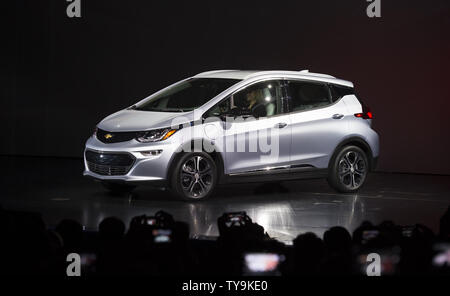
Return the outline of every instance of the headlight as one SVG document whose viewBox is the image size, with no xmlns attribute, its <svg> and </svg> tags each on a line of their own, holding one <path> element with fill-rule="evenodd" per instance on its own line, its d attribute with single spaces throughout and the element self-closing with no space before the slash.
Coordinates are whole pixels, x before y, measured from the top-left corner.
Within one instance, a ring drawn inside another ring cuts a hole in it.
<svg viewBox="0 0 450 296">
<path fill-rule="evenodd" d="M 138 133 L 136 140 L 142 143 L 155 142 L 165 140 L 174 134 L 174 133 L 178 130 L 169 128 L 166 128 L 162 129 L 154 130 L 143 132 Z"/>
</svg>

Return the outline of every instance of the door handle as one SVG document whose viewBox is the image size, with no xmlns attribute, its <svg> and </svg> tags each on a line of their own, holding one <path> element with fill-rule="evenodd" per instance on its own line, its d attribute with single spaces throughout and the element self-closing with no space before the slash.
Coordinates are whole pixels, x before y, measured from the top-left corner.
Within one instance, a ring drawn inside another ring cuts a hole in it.
<svg viewBox="0 0 450 296">
<path fill-rule="evenodd" d="M 283 128 L 287 126 L 287 123 L 279 123 L 275 124 L 276 125 L 273 127 L 278 128 L 280 129 Z"/>
<path fill-rule="evenodd" d="M 344 115 L 342 114 L 335 114 L 331 117 L 334 119 L 340 119 L 344 117 Z"/>
</svg>

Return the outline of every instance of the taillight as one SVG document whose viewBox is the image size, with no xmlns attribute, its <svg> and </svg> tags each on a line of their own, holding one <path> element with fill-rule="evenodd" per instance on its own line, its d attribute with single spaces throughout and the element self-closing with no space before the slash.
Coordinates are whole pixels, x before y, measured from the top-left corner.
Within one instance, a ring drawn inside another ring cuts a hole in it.
<svg viewBox="0 0 450 296">
<path fill-rule="evenodd" d="M 358 113 L 354 114 L 356 118 L 357 117 L 365 119 L 371 119 L 373 118 L 373 114 L 369 108 L 363 105 L 362 109 L 362 113 Z"/>
</svg>

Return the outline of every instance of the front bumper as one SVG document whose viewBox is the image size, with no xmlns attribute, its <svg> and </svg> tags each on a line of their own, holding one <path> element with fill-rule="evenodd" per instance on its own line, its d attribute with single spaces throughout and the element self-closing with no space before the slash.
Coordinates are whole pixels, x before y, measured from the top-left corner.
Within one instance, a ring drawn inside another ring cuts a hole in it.
<svg viewBox="0 0 450 296">
<path fill-rule="evenodd" d="M 150 143 L 144 145 L 134 140 L 125 142 L 106 144 L 101 142 L 93 136 L 87 140 L 84 155 L 84 161 L 85 169 L 83 175 L 92 178 L 103 181 L 134 183 L 147 182 L 158 183 L 164 183 L 167 178 L 168 172 L 168 167 L 176 150 L 170 142 L 162 143 Z M 133 162 L 124 164 L 119 162 L 119 164 L 127 167 L 122 172 L 115 163 L 102 162 L 91 157 L 87 160 L 86 152 L 93 152 L 97 157 L 106 156 L 110 157 L 120 155 L 129 157 Z M 145 155 L 141 152 L 147 152 L 149 151 L 161 151 L 156 155 Z"/>
</svg>

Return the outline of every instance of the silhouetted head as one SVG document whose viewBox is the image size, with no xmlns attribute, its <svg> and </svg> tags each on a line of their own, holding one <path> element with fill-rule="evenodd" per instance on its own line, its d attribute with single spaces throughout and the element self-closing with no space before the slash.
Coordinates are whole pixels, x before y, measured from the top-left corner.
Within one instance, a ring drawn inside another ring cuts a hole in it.
<svg viewBox="0 0 450 296">
<path fill-rule="evenodd" d="M 64 248 L 69 249 L 77 249 L 81 244 L 82 239 L 83 235 L 83 228 L 81 224 L 76 221 L 68 219 L 63 219 L 57 226 L 55 230 L 63 239 Z"/>
<path fill-rule="evenodd" d="M 449 206 L 443 216 L 441 217 L 440 222 L 440 227 L 439 234 L 442 238 L 446 238 L 446 239 L 450 238 L 450 206 Z"/>
<path fill-rule="evenodd" d="M 309 232 L 304 234 L 299 235 L 295 238 L 293 242 L 294 248 L 294 257 L 295 261 L 294 268 L 296 273 L 305 274 L 313 274 L 319 272 L 319 267 L 324 257 L 324 248 L 323 241 L 313 233 Z"/>
<path fill-rule="evenodd" d="M 119 239 L 123 237 L 125 230 L 125 224 L 119 219 L 115 217 L 108 217 L 103 220 L 99 225 L 99 233 L 101 237 L 101 238 L 108 239 Z"/>
<path fill-rule="evenodd" d="M 308 232 L 308 233 L 298 235 L 294 240 L 293 242 L 294 248 L 296 254 L 304 254 L 305 256 L 309 256 L 316 257 L 313 255 L 319 255 L 321 256 L 323 252 L 323 241 L 319 238 L 313 233 L 312 232 Z"/>
<path fill-rule="evenodd" d="M 350 233 L 345 228 L 338 226 L 331 228 L 324 233 L 324 243 L 326 248 L 331 251 L 335 251 L 339 252 L 344 251 L 349 251 L 351 247 L 352 243 L 352 239 Z"/>
</svg>

